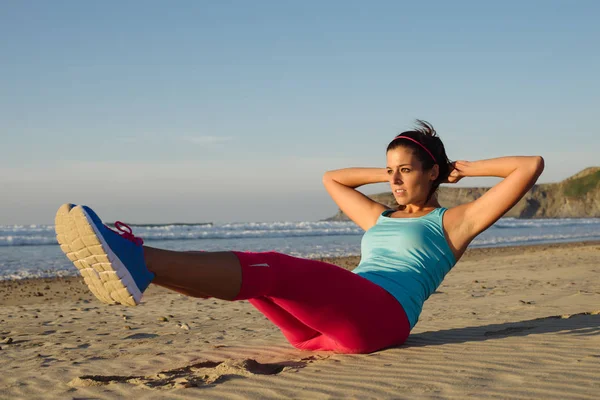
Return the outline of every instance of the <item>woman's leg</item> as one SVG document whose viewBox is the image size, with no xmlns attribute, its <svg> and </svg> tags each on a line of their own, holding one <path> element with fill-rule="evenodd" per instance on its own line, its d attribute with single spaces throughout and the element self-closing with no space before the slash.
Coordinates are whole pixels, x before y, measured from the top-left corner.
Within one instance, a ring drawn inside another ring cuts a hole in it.
<svg viewBox="0 0 600 400">
<path fill-rule="evenodd" d="M 264 253 L 216 252 L 185 253 L 145 248 L 145 255 L 147 267 L 156 275 L 154 283 L 165 286 L 173 285 L 193 295 L 215 297 L 228 300 L 247 299 L 280 328 L 288 340 L 296 347 L 314 350 L 335 350 L 347 352 L 368 352 L 403 342 L 409 334 L 408 322 L 402 308 L 392 296 L 380 287 L 353 273 L 337 266 L 313 260 L 308 260 L 271 252 Z"/>
<path fill-rule="evenodd" d="M 240 261 L 243 279 L 241 289 L 236 299 L 248 299 L 267 298 L 283 310 L 308 327 L 322 334 L 308 340 L 291 344 L 298 348 L 314 350 L 330 350 L 354 353 L 371 352 L 382 348 L 400 344 L 409 336 L 410 328 L 405 312 L 395 298 L 379 286 L 343 268 L 327 263 L 270 252 L 265 253 L 235 252 Z M 266 313 L 264 314 L 285 332 L 286 326 L 280 326 L 276 319 Z"/>
<path fill-rule="evenodd" d="M 363 352 L 371 351 L 401 342 L 408 334 L 408 324 L 402 308 L 394 298 L 381 288 L 361 277 L 334 265 L 273 253 L 235 253 L 231 252 L 195 253 L 167 251 L 142 246 L 142 240 L 134 236 L 127 224 L 115 223 L 118 232 L 107 227 L 90 207 L 65 204 L 58 209 L 55 222 L 58 243 L 67 256 L 81 272 L 92 292 L 103 302 L 113 304 L 137 305 L 145 289 L 153 282 L 193 296 L 204 297 L 209 296 L 228 300 L 245 299 L 266 299 L 261 305 L 268 318 L 280 326 L 292 340 L 304 340 L 292 344 L 301 348 Z M 289 335 L 295 331 L 299 335 Z"/>
<path fill-rule="evenodd" d="M 322 333 L 308 326 L 294 316 L 278 305 L 272 299 L 265 297 L 260 297 L 247 300 L 274 324 L 279 328 L 288 341 L 296 347 L 301 343 L 303 343 L 322 335 Z"/>
<path fill-rule="evenodd" d="M 275 299 L 264 297 L 251 299 L 250 298 L 249 302 L 279 328 L 290 344 L 299 349 L 306 350 L 342 350 L 342 346 L 325 334 L 318 331 L 308 326 L 277 304 Z"/>
<path fill-rule="evenodd" d="M 241 286 L 241 279 L 242 269 L 238 257 L 233 252 L 210 252 L 196 251 L 180 252 L 144 247 L 145 260 L 149 270 L 156 275 L 152 283 L 189 296 L 203 298 L 214 297 L 232 301 L 239 293 Z M 279 327 L 286 338 L 293 344 L 302 343 L 321 335 L 321 333 L 309 327 L 266 297 L 256 297 L 248 301 Z"/>
<path fill-rule="evenodd" d="M 155 276 L 152 283 L 172 289 L 194 297 L 213 297 L 226 300 L 233 300 L 239 292 L 241 285 L 242 273 L 238 258 L 231 252 L 182 252 L 158 249 L 144 246 L 144 257 L 147 267 Z"/>
</svg>

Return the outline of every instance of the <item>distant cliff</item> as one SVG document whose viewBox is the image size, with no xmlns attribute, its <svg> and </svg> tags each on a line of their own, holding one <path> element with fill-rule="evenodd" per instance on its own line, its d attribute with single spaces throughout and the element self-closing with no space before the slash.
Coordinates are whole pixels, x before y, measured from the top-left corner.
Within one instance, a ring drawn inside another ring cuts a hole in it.
<svg viewBox="0 0 600 400">
<path fill-rule="evenodd" d="M 571 218 L 600 217 L 600 167 L 590 167 L 558 183 L 534 185 L 531 190 L 504 216 L 519 218 Z M 444 207 L 448 208 L 475 200 L 487 192 L 490 188 L 471 188 L 444 186 L 439 189 L 437 195 L 439 203 Z M 391 193 L 381 193 L 368 196 L 376 201 L 393 208 L 399 206 Z M 339 210 L 336 215 L 326 220 L 330 221 L 345 221 L 349 219 Z"/>
</svg>

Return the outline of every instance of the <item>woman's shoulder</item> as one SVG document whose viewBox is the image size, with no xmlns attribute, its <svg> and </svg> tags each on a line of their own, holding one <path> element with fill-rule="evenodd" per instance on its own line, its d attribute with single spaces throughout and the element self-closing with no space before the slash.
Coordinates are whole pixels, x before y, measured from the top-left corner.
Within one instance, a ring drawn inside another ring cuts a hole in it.
<svg viewBox="0 0 600 400">
<path fill-rule="evenodd" d="M 473 238 L 469 235 L 469 231 L 466 227 L 465 223 L 464 214 L 465 209 L 464 205 L 459 205 L 461 206 L 452 207 L 445 210 L 443 214 L 442 225 L 448 242 L 454 253 L 456 260 L 460 258 Z"/>
</svg>

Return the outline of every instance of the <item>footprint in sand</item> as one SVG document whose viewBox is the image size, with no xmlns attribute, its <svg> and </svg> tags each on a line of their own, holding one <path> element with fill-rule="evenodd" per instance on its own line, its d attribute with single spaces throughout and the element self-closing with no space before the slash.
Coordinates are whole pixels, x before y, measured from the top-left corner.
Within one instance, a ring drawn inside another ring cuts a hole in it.
<svg viewBox="0 0 600 400">
<path fill-rule="evenodd" d="M 160 372 L 154 375 L 144 376 L 119 376 L 85 375 L 74 379 L 67 384 L 72 387 L 83 387 L 98 386 L 116 383 L 126 383 L 161 389 L 181 388 L 202 386 L 220 383 L 230 379 L 251 377 L 255 375 L 275 375 L 290 370 L 296 371 L 317 360 L 315 357 L 309 357 L 294 361 L 286 361 L 279 363 L 260 363 L 253 359 L 247 359 L 240 361 L 231 360 L 218 362 L 212 361 L 206 361 L 180 368 Z"/>
<path fill-rule="evenodd" d="M 135 333 L 137 334 L 130 335 L 124 338 L 125 339 L 149 339 L 154 338 L 159 336 L 158 334 L 140 333 Z"/>
</svg>

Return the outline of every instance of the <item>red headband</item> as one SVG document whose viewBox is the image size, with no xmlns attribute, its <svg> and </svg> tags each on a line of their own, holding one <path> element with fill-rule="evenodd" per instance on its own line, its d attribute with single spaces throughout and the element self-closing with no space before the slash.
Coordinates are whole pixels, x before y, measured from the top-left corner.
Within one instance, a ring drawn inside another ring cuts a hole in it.
<svg viewBox="0 0 600 400">
<path fill-rule="evenodd" d="M 425 150 L 431 157 L 437 165 L 437 161 L 436 159 L 430 151 L 422 144 L 416 140 L 407 136 L 404 136 L 400 135 L 396 137 L 395 136 L 394 140 L 399 139 L 406 139 L 411 141 L 415 143 Z"/>
</svg>

